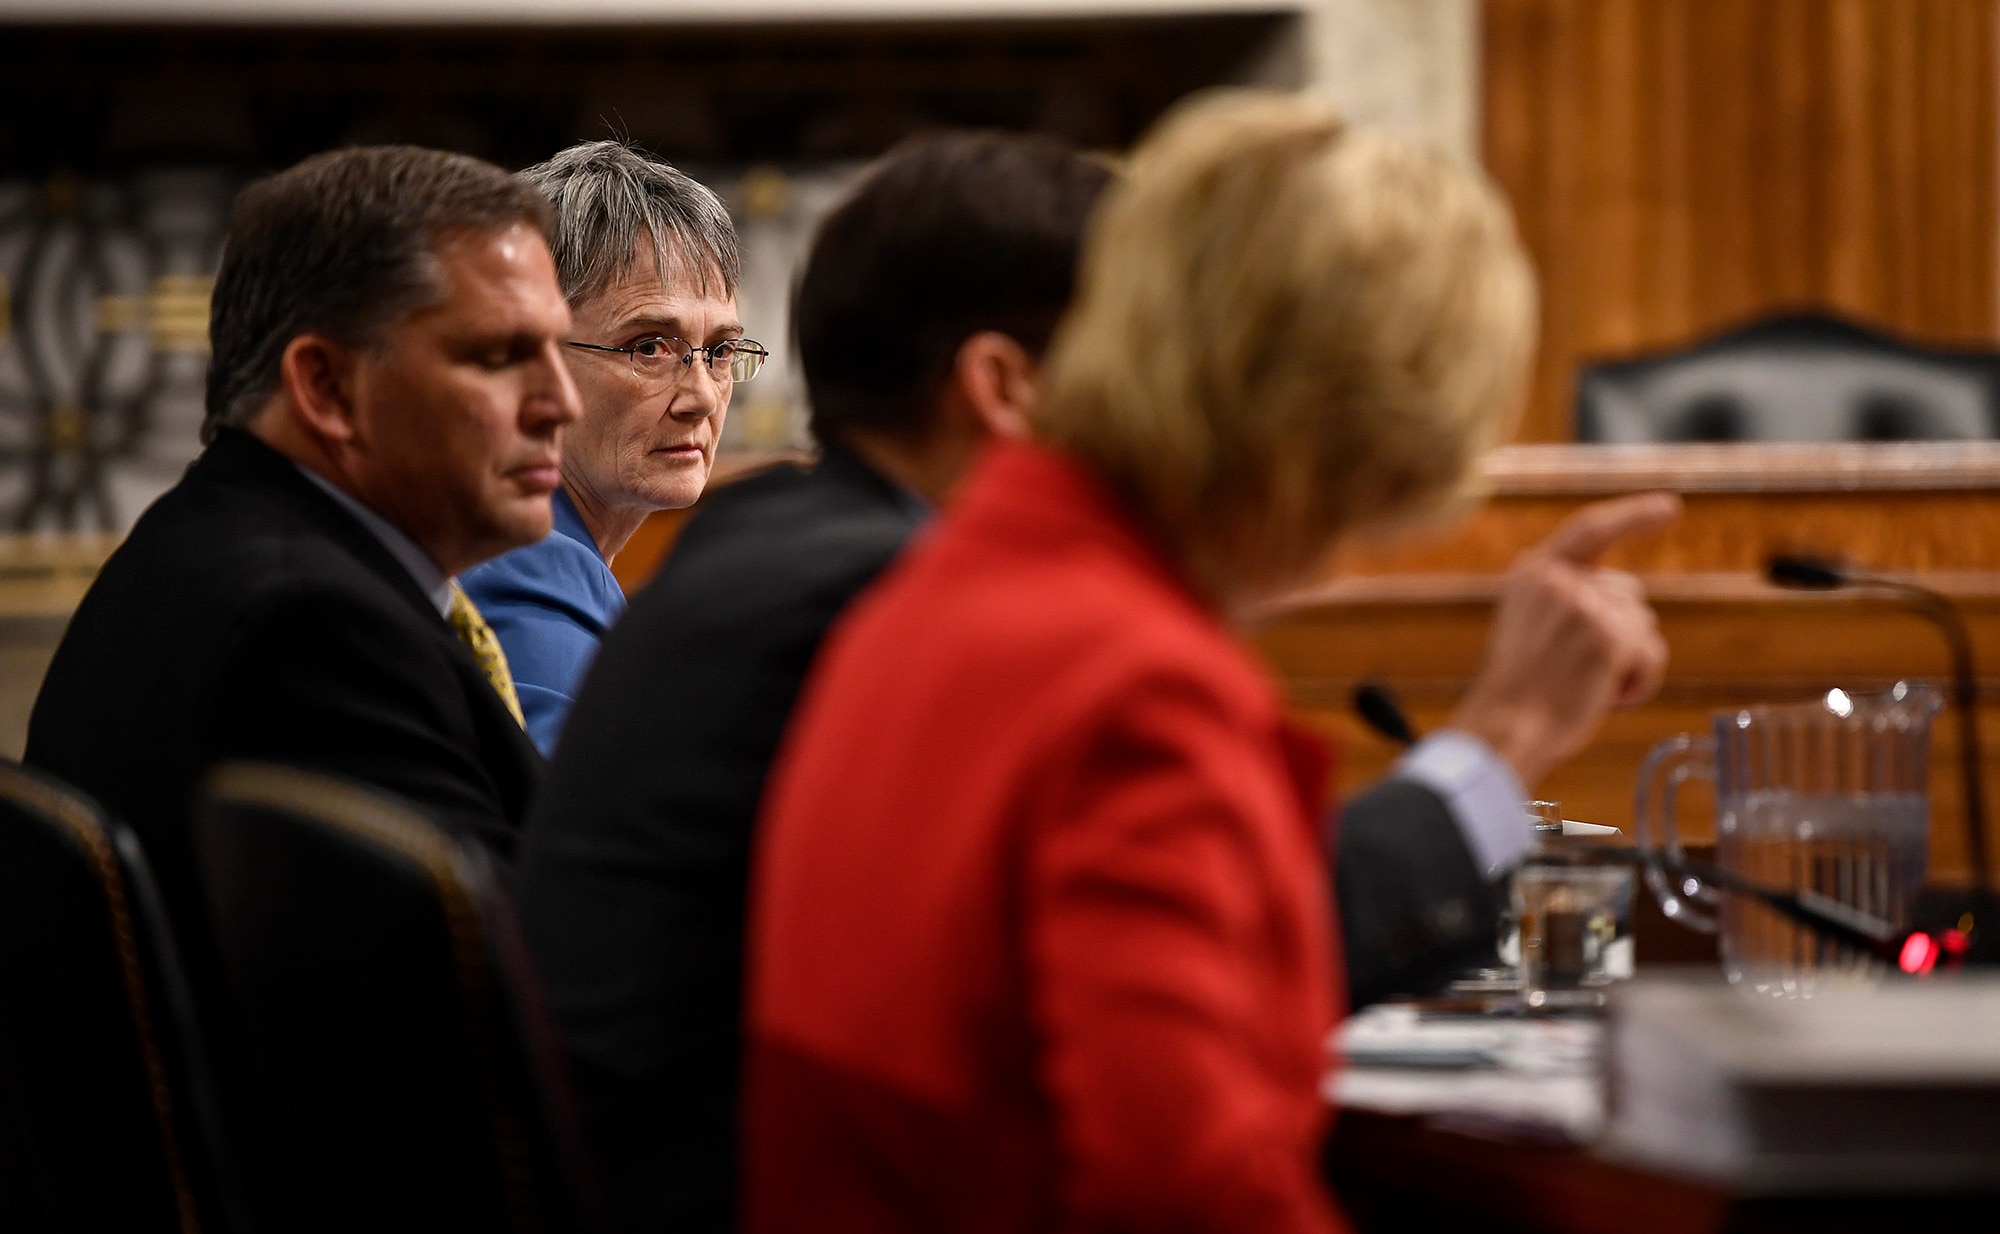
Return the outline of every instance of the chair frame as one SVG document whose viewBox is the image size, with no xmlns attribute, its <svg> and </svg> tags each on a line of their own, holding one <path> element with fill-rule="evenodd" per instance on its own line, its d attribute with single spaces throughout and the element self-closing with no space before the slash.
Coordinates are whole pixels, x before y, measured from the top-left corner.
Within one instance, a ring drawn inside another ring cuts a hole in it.
<svg viewBox="0 0 2000 1234">
<path fill-rule="evenodd" d="M 150 886 L 143 850 L 129 828 L 103 817 L 95 805 L 75 791 L 10 761 L 0 762 L 0 798 L 63 827 L 78 846 L 102 896 L 115 947 L 118 973 L 132 1025 L 181 1234 L 199 1234 L 204 1225 L 178 1123 L 184 1113 L 208 1133 L 208 1167 L 217 1174 L 216 1226 L 244 1228 L 233 1202 L 233 1178 L 208 1094 L 192 1090 L 209 1082 L 197 1041 L 182 1042 L 182 1085 L 176 1085 L 160 1040 L 154 993 L 150 990 L 133 901 L 138 900 L 155 926 L 149 934 L 161 986 L 159 994 L 179 1016 L 183 1034 L 198 1031 L 184 992 L 175 985 L 178 960 L 167 927 L 167 919 Z M 187 1109 L 178 1110 L 176 1088 Z"/>
</svg>

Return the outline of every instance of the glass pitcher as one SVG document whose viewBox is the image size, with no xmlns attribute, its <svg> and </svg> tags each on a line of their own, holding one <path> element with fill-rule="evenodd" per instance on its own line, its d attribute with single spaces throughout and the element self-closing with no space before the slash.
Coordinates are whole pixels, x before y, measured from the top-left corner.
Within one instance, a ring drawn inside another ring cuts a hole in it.
<svg viewBox="0 0 2000 1234">
<path fill-rule="evenodd" d="M 1718 865 L 1766 886 L 1787 890 L 1811 889 L 1875 916 L 1901 923 L 1925 877 L 1928 858 L 1929 737 L 1941 700 L 1929 687 L 1901 683 L 1881 693 L 1851 693 L 1836 688 L 1814 702 L 1749 707 L 1714 713 L 1712 738 L 1683 734 L 1653 746 L 1640 772 L 1635 810 L 1636 842 L 1651 850 L 1656 825 L 1664 852 L 1674 862 L 1683 856 L 1674 821 L 1676 791 L 1689 778 L 1711 779 L 1715 786 Z M 1647 866 L 1646 879 L 1669 918 L 1700 931 L 1717 932 L 1727 980 L 1777 995 L 1807 996 L 1827 981 L 1874 979 L 1879 968 L 1759 904 Z"/>
</svg>

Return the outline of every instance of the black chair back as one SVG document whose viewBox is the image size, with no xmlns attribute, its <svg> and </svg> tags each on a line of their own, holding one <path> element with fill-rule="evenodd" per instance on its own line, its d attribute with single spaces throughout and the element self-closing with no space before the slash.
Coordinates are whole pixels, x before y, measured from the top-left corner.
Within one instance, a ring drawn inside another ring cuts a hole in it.
<svg viewBox="0 0 2000 1234">
<path fill-rule="evenodd" d="M 518 930 L 488 858 L 403 805 L 342 781 L 284 768 L 236 763 L 217 770 L 197 811 L 195 843 L 226 977 L 234 992 L 263 1096 L 284 1211 L 268 1215 L 287 1230 L 564 1231 L 595 1225 L 563 1073 Z"/>
<path fill-rule="evenodd" d="M 1611 443 L 1725 441 L 1905 441 L 1979 439 L 2000 435 L 2000 353 L 1924 347 L 1827 314 L 1798 312 L 1755 322 L 1689 347 L 1590 365 L 1578 375 L 1576 408 L 1578 441 Z"/>
<path fill-rule="evenodd" d="M 170 928 L 143 854 L 130 830 L 105 818 L 92 803 L 46 776 L 0 762 L 0 1228 L 9 1231 L 226 1231 L 243 1229 L 241 1202 L 221 1134 L 201 1045 Z"/>
</svg>

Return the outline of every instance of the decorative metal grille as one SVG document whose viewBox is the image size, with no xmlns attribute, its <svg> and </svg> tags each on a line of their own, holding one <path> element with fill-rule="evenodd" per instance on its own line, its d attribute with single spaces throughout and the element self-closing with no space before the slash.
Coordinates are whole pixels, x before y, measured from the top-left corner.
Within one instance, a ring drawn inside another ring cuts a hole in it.
<svg viewBox="0 0 2000 1234">
<path fill-rule="evenodd" d="M 36 182 L 0 182 L 0 523 L 13 530 L 121 531 L 196 453 L 207 346 L 208 299 L 234 185 L 227 174 L 210 171 L 160 171 L 117 182 L 86 182 L 66 173 Z"/>
<path fill-rule="evenodd" d="M 773 366 L 737 394 L 723 448 L 765 450 L 804 441 L 803 387 L 789 358 L 785 315 L 793 266 L 848 170 L 912 131 L 947 123 L 1058 133 L 1086 147 L 1120 148 L 1176 98 L 1218 81 L 1295 81 L 1303 63 L 1295 15 L 1267 13 L 978 22 L 673 24 L 666 13 L 647 23 L 521 29 L 0 23 L 0 528 L 122 531 L 197 453 L 208 293 L 232 193 L 248 177 L 338 145 L 399 140 L 460 150 L 521 167 L 575 140 L 618 131 L 669 157 L 725 195 L 743 228 L 745 268 L 738 306 L 752 335 L 774 348 Z"/>
<path fill-rule="evenodd" d="M 0 528 L 122 532 L 199 451 L 210 291 L 237 179 L 223 171 L 149 173 L 121 183 L 87 183 L 65 174 L 40 183 L 0 182 Z M 741 228 L 745 263 L 738 310 L 753 336 L 765 340 L 775 353 L 764 374 L 736 394 L 722 448 L 755 451 L 804 446 L 807 440 L 803 384 L 789 353 L 788 297 L 791 280 L 818 220 L 854 174 L 855 163 L 787 172 L 768 166 L 716 174 L 695 168 L 730 204 Z"/>
</svg>

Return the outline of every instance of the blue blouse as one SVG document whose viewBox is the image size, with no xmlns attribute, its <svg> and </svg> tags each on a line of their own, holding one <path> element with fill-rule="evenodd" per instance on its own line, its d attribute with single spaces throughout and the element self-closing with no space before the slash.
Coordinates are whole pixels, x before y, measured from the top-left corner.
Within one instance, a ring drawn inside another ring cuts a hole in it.
<svg viewBox="0 0 2000 1234">
<path fill-rule="evenodd" d="M 508 661 L 531 739 L 545 756 L 552 753 L 570 705 L 608 627 L 626 608 L 625 596 L 565 489 L 553 493 L 554 530 L 539 542 L 501 555 L 460 574 L 460 583 L 498 637 Z"/>
</svg>

